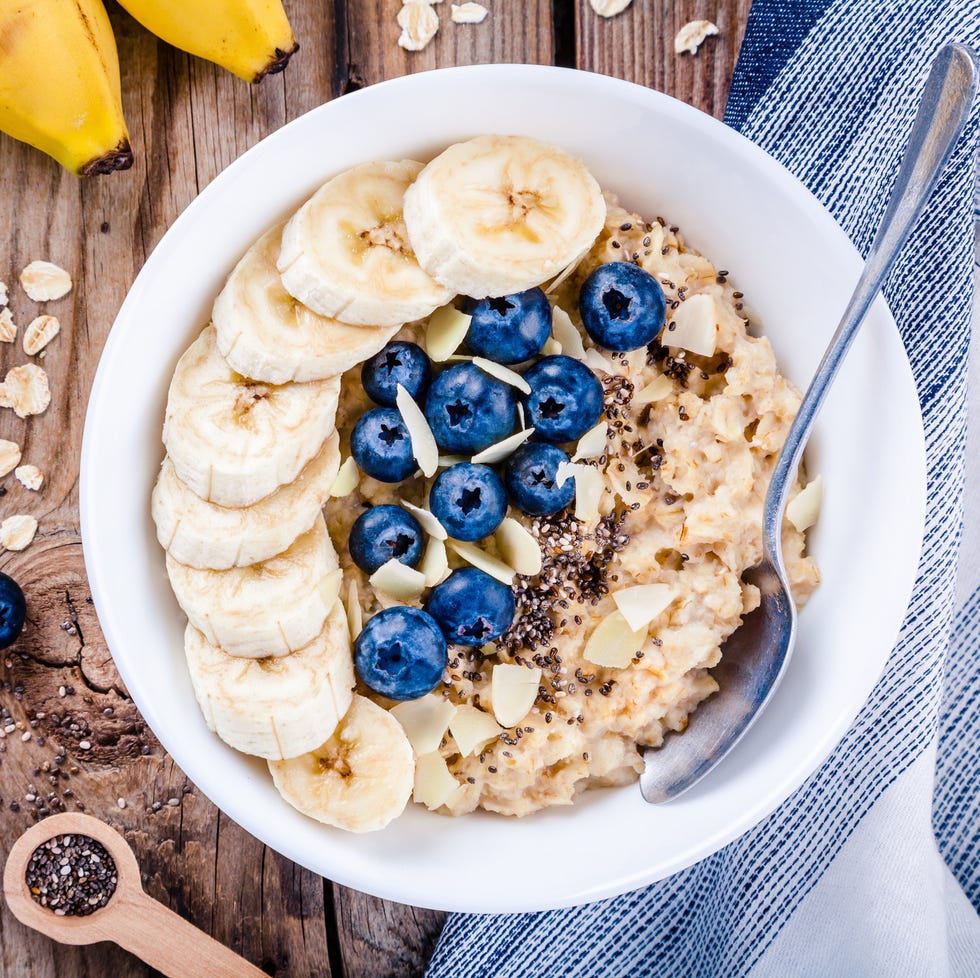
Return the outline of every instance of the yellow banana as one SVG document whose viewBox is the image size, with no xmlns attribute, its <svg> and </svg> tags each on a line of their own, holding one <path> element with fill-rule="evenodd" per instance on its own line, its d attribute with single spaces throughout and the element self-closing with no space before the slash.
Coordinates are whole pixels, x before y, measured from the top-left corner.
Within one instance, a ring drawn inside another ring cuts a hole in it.
<svg viewBox="0 0 980 978">
<path fill-rule="evenodd" d="M 120 0 L 122 6 L 147 29 L 175 47 L 216 63 L 249 82 L 258 82 L 267 74 L 282 71 L 298 46 L 280 0 L 130 0 Z"/>
<path fill-rule="evenodd" d="M 121 105 L 119 69 L 115 41 L 102 0 L 0 0 L 0 130 L 40 149 L 78 176 L 130 168 L 133 159 Z"/>
</svg>

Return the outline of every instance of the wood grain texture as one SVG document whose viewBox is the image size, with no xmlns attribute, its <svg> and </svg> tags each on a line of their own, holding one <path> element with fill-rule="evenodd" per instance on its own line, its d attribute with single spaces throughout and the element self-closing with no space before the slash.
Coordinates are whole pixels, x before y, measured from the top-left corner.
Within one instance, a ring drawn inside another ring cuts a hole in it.
<svg viewBox="0 0 980 978">
<path fill-rule="evenodd" d="M 649 84 L 720 116 L 749 5 L 748 0 L 636 0 L 628 12 L 605 22 L 583 1 L 487 0 L 492 14 L 482 25 L 451 24 L 447 0 L 440 6 L 441 30 L 428 50 L 412 54 L 397 47 L 399 0 L 284 0 L 302 49 L 287 71 L 254 87 L 157 41 L 115 6 L 110 11 L 119 44 L 125 107 L 137 160 L 132 170 L 81 182 L 38 153 L 0 135 L 0 279 L 11 286 L 11 308 L 21 329 L 40 311 L 16 286 L 19 271 L 30 259 L 47 258 L 72 271 L 74 291 L 43 310 L 61 317 L 62 330 L 40 362 L 49 375 L 53 401 L 45 415 L 22 421 L 0 410 L 0 437 L 15 440 L 47 477 L 41 493 L 29 493 L 10 475 L 1 482 L 0 518 L 25 511 L 40 519 L 39 536 L 25 553 L 0 553 L 0 569 L 15 576 L 28 594 L 28 628 L 15 646 L 0 657 L 0 858 L 18 834 L 45 811 L 84 810 L 108 820 L 126 835 L 142 865 L 144 886 L 151 895 L 277 978 L 374 978 L 421 975 L 444 915 L 374 899 L 325 881 L 272 852 L 223 815 L 191 785 L 147 729 L 113 666 L 89 597 L 79 538 L 77 482 L 84 411 L 99 357 L 115 314 L 141 265 L 179 213 L 232 160 L 282 124 L 343 92 L 409 72 L 456 64 L 508 61 L 575 65 Z M 110 944 L 75 949 L 54 944 L 21 926 L 4 908 L 0 915 L 0 978 L 144 978 L 153 971 Z M 722 29 L 694 58 L 673 55 L 672 38 L 681 23 L 708 16 Z M 18 343 L 0 346 L 0 371 L 29 360 Z"/>
</svg>

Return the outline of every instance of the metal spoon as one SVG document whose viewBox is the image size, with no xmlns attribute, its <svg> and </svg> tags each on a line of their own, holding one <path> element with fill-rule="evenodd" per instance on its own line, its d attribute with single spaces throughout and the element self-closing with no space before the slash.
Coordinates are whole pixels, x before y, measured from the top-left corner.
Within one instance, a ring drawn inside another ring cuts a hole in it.
<svg viewBox="0 0 980 978">
<path fill-rule="evenodd" d="M 677 797 L 710 772 L 730 751 L 766 706 L 786 669 L 795 640 L 797 616 L 782 557 L 780 538 L 788 492 L 820 407 L 863 320 L 926 203 L 966 121 L 977 87 L 977 66 L 970 49 L 954 43 L 942 49 L 933 63 L 887 210 L 849 304 L 806 393 L 776 463 L 765 501 L 763 520 L 763 559 L 744 576 L 761 588 L 761 604 L 726 641 L 720 663 L 713 671 L 721 691 L 700 706 L 683 736 L 669 735 L 660 749 L 647 749 L 640 784 L 645 801 L 656 804 Z"/>
</svg>

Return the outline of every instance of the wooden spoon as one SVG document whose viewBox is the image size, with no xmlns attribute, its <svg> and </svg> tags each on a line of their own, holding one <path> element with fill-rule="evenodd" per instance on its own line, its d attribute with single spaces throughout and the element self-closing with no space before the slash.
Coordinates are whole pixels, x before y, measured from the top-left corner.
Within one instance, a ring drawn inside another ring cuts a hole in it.
<svg viewBox="0 0 980 978">
<path fill-rule="evenodd" d="M 33 826 L 19 838 L 10 851 L 4 871 L 3 888 L 10 909 L 21 922 L 64 944 L 83 945 L 107 940 L 115 942 L 170 978 L 186 978 L 189 974 L 203 978 L 268 978 L 264 973 L 145 893 L 142 888 L 139 865 L 126 839 L 106 823 L 92 816 L 75 813 L 65 813 L 48 817 Z M 50 839 L 61 835 L 86 836 L 102 844 L 116 863 L 117 885 L 106 905 L 85 916 L 59 916 L 34 900 L 26 881 L 26 872 L 34 851 Z"/>
</svg>

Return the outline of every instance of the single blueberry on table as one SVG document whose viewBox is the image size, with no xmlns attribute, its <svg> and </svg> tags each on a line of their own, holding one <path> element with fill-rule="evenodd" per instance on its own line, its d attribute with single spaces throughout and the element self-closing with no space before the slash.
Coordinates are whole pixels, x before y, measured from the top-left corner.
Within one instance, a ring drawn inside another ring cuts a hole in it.
<svg viewBox="0 0 980 978">
<path fill-rule="evenodd" d="M 513 594 L 510 588 L 479 569 L 468 567 L 453 571 L 445 581 L 434 588 L 427 603 L 427 610 L 439 625 L 448 643 L 468 646 L 480 646 L 500 638 L 512 624 L 516 608 Z"/>
<path fill-rule="evenodd" d="M 370 575 L 392 558 L 414 568 L 421 559 L 425 535 L 419 523 L 411 513 L 393 504 L 376 505 L 362 513 L 353 524 L 348 543 L 349 552 L 354 562 L 361 570 Z"/>
<path fill-rule="evenodd" d="M 438 624 L 427 612 L 408 607 L 396 606 L 381 611 L 369 619 L 355 642 L 354 659 L 359 678 L 371 689 L 382 696 L 397 700 L 416 699 L 431 691 L 442 679 L 448 662 L 446 641 Z"/>
<path fill-rule="evenodd" d="M 8 575 L 0 573 L 0 648 L 5 648 L 11 645 L 18 637 L 22 631 L 26 616 L 26 601 L 22 590 L 15 580 Z"/>
<path fill-rule="evenodd" d="M 399 384 L 405 388 L 412 397 L 418 400 L 425 395 L 431 380 L 431 367 L 428 355 L 416 344 L 404 341 L 391 341 L 381 351 L 363 363 L 361 373 L 362 386 L 372 400 L 383 406 L 395 406 L 397 389 Z"/>
<path fill-rule="evenodd" d="M 505 468 L 505 484 L 511 499 L 515 505 L 528 515 L 551 515 L 560 511 L 571 503 L 575 496 L 574 478 L 568 477 L 559 489 L 556 477 L 559 464 L 570 461 L 568 455 L 556 446 L 544 443 L 529 443 L 522 446 L 507 460 Z"/>
<path fill-rule="evenodd" d="M 513 364 L 525 361 L 538 354 L 550 335 L 552 314 L 550 302 L 540 288 L 533 288 L 524 292 L 502 297 L 481 299 L 467 306 L 473 320 L 466 336 L 466 344 L 474 354 L 504 364 Z"/>
<path fill-rule="evenodd" d="M 425 403 L 424 413 L 439 447 L 448 453 L 474 454 L 501 440 L 513 432 L 516 415 L 516 397 L 514 388 L 490 376 L 472 363 L 459 363 L 445 370 L 431 384 Z"/>
<path fill-rule="evenodd" d="M 380 481 L 388 483 L 400 482 L 413 474 L 417 468 L 412 449 L 410 434 L 398 410 L 394 408 L 380 407 L 367 412 L 358 419 L 351 434 L 351 452 L 358 466 L 368 475 Z"/>
<path fill-rule="evenodd" d="M 532 392 L 524 397 L 528 425 L 535 427 L 535 438 L 554 443 L 563 443 L 579 438 L 599 421 L 603 407 L 603 389 L 596 375 L 581 361 L 565 355 L 543 357 L 525 372 L 524 377 Z"/>
<path fill-rule="evenodd" d="M 464 541 L 480 540 L 494 532 L 500 524 L 506 512 L 507 500 L 505 489 L 500 477 L 490 467 L 481 464 L 459 463 L 444 470 L 435 480 L 429 493 L 429 509 L 452 537 Z"/>
<path fill-rule="evenodd" d="M 581 288 L 579 299 L 579 309 L 586 332 L 600 346 L 610 351 L 625 352 L 641 348 L 652 342 L 664 326 L 666 313 L 666 300 L 659 282 L 640 266 L 627 262 L 613 262 L 600 265 L 590 274 Z"/>
</svg>

